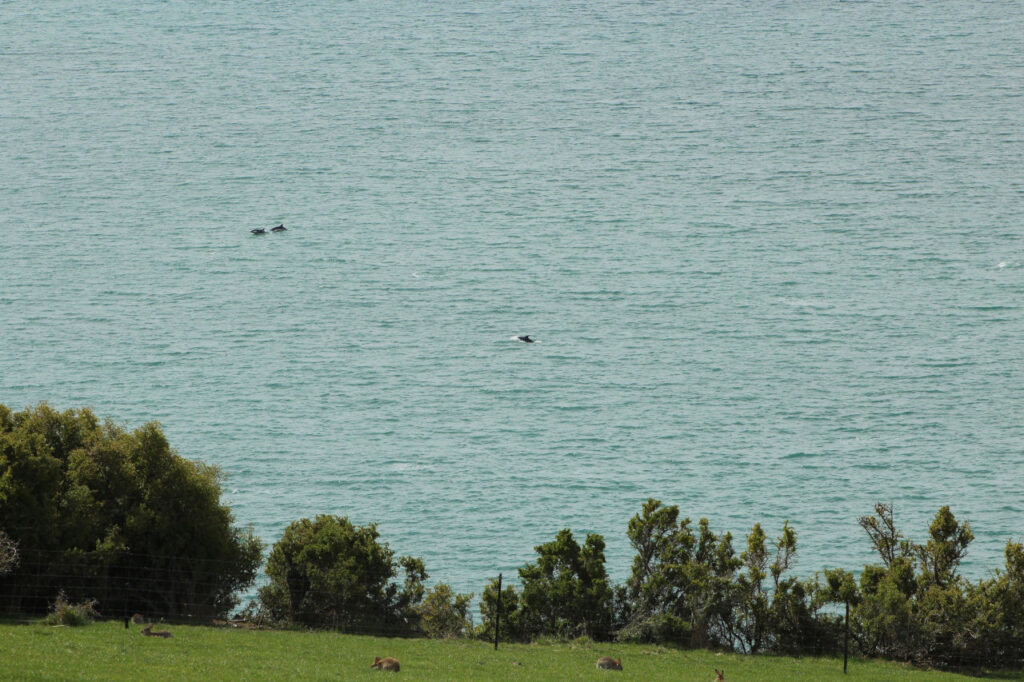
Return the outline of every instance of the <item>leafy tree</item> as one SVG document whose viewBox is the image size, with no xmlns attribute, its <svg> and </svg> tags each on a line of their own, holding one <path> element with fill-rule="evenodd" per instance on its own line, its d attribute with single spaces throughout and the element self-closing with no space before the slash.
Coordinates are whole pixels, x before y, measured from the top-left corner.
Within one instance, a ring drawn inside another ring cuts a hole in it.
<svg viewBox="0 0 1024 682">
<path fill-rule="evenodd" d="M 737 577 L 738 592 L 742 601 L 736 621 L 735 634 L 742 648 L 746 651 L 756 653 L 763 649 L 768 635 L 769 619 L 769 598 L 763 585 L 764 580 L 767 576 L 768 553 L 765 543 L 765 535 L 759 523 L 755 524 L 747 538 L 747 549 L 740 557 L 746 570 Z"/>
<path fill-rule="evenodd" d="M 665 506 L 654 498 L 648 500 L 628 524 L 627 535 L 636 552 L 632 571 L 624 590 L 626 624 L 618 633 L 618 638 L 629 641 L 667 641 L 694 646 L 728 646 L 731 639 L 735 593 L 734 574 L 742 563 L 735 555 L 730 534 L 719 536 L 711 531 L 707 519 L 701 519 L 696 534 L 690 529 L 690 518 L 680 520 L 677 506 Z"/>
<path fill-rule="evenodd" d="M 421 559 L 408 556 L 396 557 L 388 545 L 380 543 L 376 525 L 355 526 L 347 518 L 330 515 L 319 515 L 314 519 L 301 519 L 290 524 L 269 555 L 266 571 L 271 583 L 260 589 L 260 599 L 266 609 L 276 618 L 316 627 L 331 627 L 344 631 L 380 633 L 411 633 L 417 628 L 419 616 L 416 607 L 426 594 L 423 584 L 427 574 Z M 393 582 L 400 567 L 405 573 L 402 586 Z"/>
<path fill-rule="evenodd" d="M 887 541 L 879 543 L 869 529 L 869 535 L 883 560 L 883 566 L 866 566 L 861 576 L 860 601 L 852 614 L 858 641 L 865 654 L 932 664 L 974 664 L 1000 661 L 1008 665 L 1019 665 L 1024 647 L 1024 632 L 1019 624 L 1024 613 L 1024 553 L 1014 542 L 1007 545 L 1007 570 L 994 579 L 971 584 L 959 576 L 959 566 L 973 537 L 969 523 L 959 523 L 948 507 L 940 508 L 929 528 L 929 540 L 923 545 L 901 539 L 897 545 L 891 539 L 900 537 L 891 520 L 891 506 L 877 505 L 875 510 L 879 520 L 874 526 L 862 524 L 865 528 L 885 526 Z M 880 520 L 887 514 L 889 522 Z"/>
<path fill-rule="evenodd" d="M 472 624 L 469 613 L 470 603 L 474 594 L 456 594 L 446 583 L 439 583 L 428 591 L 423 602 L 416 608 L 422 630 L 427 636 L 435 638 L 459 638 L 472 633 Z"/>
<path fill-rule="evenodd" d="M 220 504 L 222 474 L 217 468 L 182 458 L 170 447 L 159 425 L 153 421 L 131 432 L 108 421 L 103 423 L 88 409 L 57 412 L 44 404 L 17 414 L 0 404 L 0 526 L 19 546 L 21 565 L 0 581 L 0 603 L 6 602 L 8 609 L 42 613 L 63 587 L 72 600 L 96 599 L 100 610 L 109 615 L 140 611 L 169 617 L 223 615 L 237 604 L 236 592 L 252 584 L 261 561 L 262 545 L 249 529 L 236 528 L 229 508 Z"/>
<path fill-rule="evenodd" d="M 735 631 L 738 647 L 752 653 L 764 651 L 793 654 L 812 651 L 818 653 L 832 649 L 835 644 L 835 620 L 824 616 L 819 611 L 829 601 L 819 596 L 823 589 L 817 579 L 802 581 L 789 573 L 795 560 L 797 545 L 796 533 L 786 521 L 779 536 L 769 543 L 759 523 L 755 525 L 748 536 L 748 549 L 740 556 L 747 570 L 737 577 L 738 599 L 735 616 Z M 763 584 L 770 575 L 770 587 Z"/>
<path fill-rule="evenodd" d="M 561 637 L 587 636 L 596 640 L 609 640 L 612 629 L 612 614 L 613 592 L 605 572 L 604 541 L 600 535 L 588 534 L 582 546 L 577 543 L 569 529 L 563 529 L 556 536 L 554 541 L 534 547 L 539 556 L 537 562 L 526 564 L 518 570 L 522 586 L 517 613 L 513 619 L 518 625 L 517 630 L 530 637 L 542 635 Z"/>
<path fill-rule="evenodd" d="M 1008 542 L 1005 549 L 1005 571 L 997 571 L 995 578 L 971 587 L 967 594 L 971 604 L 971 619 L 964 631 L 975 635 L 970 642 L 969 659 L 985 661 L 992 666 L 1019 667 L 1024 659 L 1024 544 Z"/>
<path fill-rule="evenodd" d="M 818 604 L 841 603 L 848 603 L 855 605 L 861 600 L 855 577 L 852 573 L 843 569 L 827 569 L 824 571 L 825 583 L 819 589 L 817 594 Z"/>
<path fill-rule="evenodd" d="M 497 622 L 499 626 L 499 638 L 504 641 L 520 641 L 529 640 L 531 634 L 523 632 L 519 615 L 520 595 L 513 585 L 506 583 L 501 591 L 501 602 L 500 617 L 496 617 L 498 610 L 498 578 L 492 578 L 484 589 L 479 606 L 482 624 L 477 629 L 477 636 L 488 641 L 493 641 L 495 633 L 494 629 Z"/>
<path fill-rule="evenodd" d="M 677 605 L 692 581 L 684 570 L 693 560 L 697 539 L 689 528 L 690 518 L 679 520 L 679 511 L 677 506 L 663 506 L 659 500 L 648 498 L 640 512 L 630 520 L 626 533 L 635 551 L 632 572 L 625 586 L 625 596 L 631 607 L 629 617 L 630 625 L 637 635 L 655 618 L 663 623 L 666 618 L 679 620 Z M 675 630 L 689 630 L 689 622 L 676 622 Z"/>
<path fill-rule="evenodd" d="M 835 617 L 821 612 L 831 599 L 817 579 L 802 581 L 790 574 L 796 555 L 796 533 L 787 521 L 779 537 L 770 542 L 759 523 L 748 534 L 746 550 L 737 558 L 730 534 L 715 535 L 706 519 L 701 519 L 695 534 L 690 528 L 690 519 L 679 519 L 678 509 L 650 498 L 629 524 L 627 534 L 636 551 L 632 573 L 623 591 L 627 606 L 627 624 L 617 634 L 621 640 L 674 642 L 691 646 L 791 653 L 832 650 L 837 642 Z"/>
<path fill-rule="evenodd" d="M 922 582 L 940 587 L 948 586 L 958 579 L 957 571 L 969 545 L 974 539 L 969 523 L 959 524 L 948 506 L 943 506 L 937 513 L 929 529 L 929 539 L 925 545 L 914 547 L 922 568 Z"/>
<path fill-rule="evenodd" d="M 859 523 L 868 535 L 875 549 L 878 553 L 885 567 L 889 567 L 897 558 L 911 556 L 913 552 L 911 543 L 905 539 L 895 524 L 893 505 L 884 503 L 875 503 L 875 516 L 864 516 L 859 519 Z"/>
</svg>

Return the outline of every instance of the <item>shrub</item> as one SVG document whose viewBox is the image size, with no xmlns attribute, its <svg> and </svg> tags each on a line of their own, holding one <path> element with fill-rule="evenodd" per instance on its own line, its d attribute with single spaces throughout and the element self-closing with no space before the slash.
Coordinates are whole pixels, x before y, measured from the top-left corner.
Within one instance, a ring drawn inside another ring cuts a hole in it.
<svg viewBox="0 0 1024 682">
<path fill-rule="evenodd" d="M 495 634 L 495 624 L 499 626 L 499 639 L 505 641 L 527 641 L 530 637 L 521 631 L 518 614 L 519 606 L 519 594 L 514 587 L 506 582 L 501 592 L 501 608 L 500 617 L 496 618 L 498 602 L 498 578 L 492 578 L 484 590 L 479 605 L 482 623 L 476 630 L 477 637 L 489 641 L 493 641 Z"/>
<path fill-rule="evenodd" d="M 518 596 L 517 609 L 509 614 L 512 630 L 522 637 L 549 636 L 563 638 L 589 637 L 598 641 L 610 639 L 612 631 L 613 593 L 605 571 L 604 540 L 600 535 L 589 534 L 582 546 L 576 542 L 570 530 L 565 528 L 557 534 L 555 540 L 535 547 L 539 556 L 537 562 L 525 564 L 518 571 L 522 589 Z"/>
<path fill-rule="evenodd" d="M 449 585 L 440 582 L 428 591 L 422 604 L 416 607 L 420 622 L 420 626 L 426 635 L 433 638 L 457 638 L 469 635 L 474 631 L 469 613 L 469 606 L 474 594 L 455 594 Z"/>
<path fill-rule="evenodd" d="M 680 520 L 678 508 L 650 498 L 629 524 L 627 534 L 636 551 L 632 574 L 620 592 L 624 624 L 616 634 L 621 641 L 660 642 L 752 652 L 819 653 L 835 649 L 838 638 L 835 616 L 821 612 L 836 597 L 816 579 L 801 581 L 790 574 L 796 555 L 796 532 L 785 522 L 780 536 L 770 541 L 759 524 L 755 524 L 747 537 L 747 549 L 737 558 L 730 533 L 716 535 L 705 518 L 700 520 L 695 533 L 688 518 Z"/>
<path fill-rule="evenodd" d="M 216 468 L 184 459 L 171 448 L 158 423 L 150 423 L 130 432 L 112 423 L 101 423 L 89 409 L 57 412 L 44 404 L 17 414 L 0 404 L 0 529 L 19 545 L 20 564 L 0 581 L 0 603 L 13 612 L 44 613 L 48 607 L 46 597 L 67 586 L 69 599 L 98 598 L 110 613 L 133 612 L 204 616 L 224 614 L 237 603 L 235 592 L 252 584 L 262 559 L 262 546 L 251 530 L 234 527 L 230 508 L 219 504 L 221 475 Z"/>
<path fill-rule="evenodd" d="M 314 520 L 302 519 L 290 524 L 269 555 L 267 572 L 271 582 L 259 590 L 260 601 L 274 619 L 290 621 L 313 627 L 329 627 L 344 631 L 384 634 L 402 634 L 415 632 L 420 616 L 415 607 L 422 601 L 425 591 L 422 583 L 428 577 L 421 559 L 408 556 L 396 558 L 386 543 L 379 543 L 376 525 L 354 526 L 347 518 L 320 514 Z M 392 581 L 401 567 L 405 574 L 404 583 L 400 586 Z"/>
<path fill-rule="evenodd" d="M 731 534 L 717 535 L 711 531 L 707 519 L 701 519 L 696 533 L 690 528 L 690 518 L 679 519 L 678 506 L 665 506 L 657 499 L 648 499 L 641 510 L 628 524 L 627 535 L 636 552 L 631 575 L 624 588 L 624 626 L 617 635 L 624 640 L 670 642 L 700 647 L 730 647 L 734 645 L 736 588 L 734 577 L 742 563 L 733 550 Z"/>
<path fill-rule="evenodd" d="M 930 665 L 981 665 L 1019 667 L 1024 660 L 1024 551 L 1019 544 L 1009 542 L 1006 548 L 1006 570 L 998 572 L 994 578 L 972 584 L 959 576 L 959 566 L 973 537 L 969 523 L 959 523 L 948 507 L 941 507 L 929 528 L 929 540 L 923 545 L 904 539 L 894 524 L 892 505 L 878 504 L 875 509 L 875 517 L 862 517 L 861 522 L 882 560 L 883 564 L 866 566 L 861 576 L 859 602 L 850 614 L 857 641 L 864 654 L 912 661 Z"/>
<path fill-rule="evenodd" d="M 51 625 L 78 626 L 86 625 L 100 617 L 95 608 L 97 602 L 93 600 L 88 600 L 78 603 L 71 603 L 61 590 L 52 606 L 50 612 L 43 620 L 44 624 Z"/>
<path fill-rule="evenodd" d="M 692 634 L 692 627 L 690 623 L 679 618 L 666 613 L 657 613 L 630 622 L 623 626 L 616 634 L 617 641 L 633 643 L 676 643 L 688 641 Z"/>
</svg>

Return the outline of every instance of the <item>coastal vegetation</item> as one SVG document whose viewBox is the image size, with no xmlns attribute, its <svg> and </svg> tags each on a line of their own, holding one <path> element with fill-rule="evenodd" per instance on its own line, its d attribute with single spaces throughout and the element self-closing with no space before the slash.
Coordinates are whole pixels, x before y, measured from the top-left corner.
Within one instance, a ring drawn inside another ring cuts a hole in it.
<svg viewBox="0 0 1024 682">
<path fill-rule="evenodd" d="M 612 651 L 646 651 L 628 646 L 714 651 L 724 655 L 836 656 L 848 646 L 855 654 L 931 666 L 1020 668 L 1024 663 L 1024 546 L 1008 541 L 1004 567 L 977 583 L 962 577 L 959 569 L 974 536 L 969 523 L 959 521 L 948 506 L 938 510 L 923 542 L 912 541 L 897 527 L 893 505 L 880 504 L 859 522 L 879 559 L 857 575 L 839 568 L 802 578 L 793 574 L 798 533 L 787 521 L 774 536 L 755 523 L 737 550 L 732 533 L 714 531 L 706 518 L 694 523 L 675 507 L 650 498 L 628 524 L 625 532 L 635 552 L 630 576 L 622 585 L 613 585 L 606 572 L 603 536 L 590 533 L 580 543 L 569 528 L 534 548 L 538 557 L 519 568 L 517 581 L 490 580 L 479 597 L 479 625 L 474 620 L 471 594 L 459 594 L 442 582 L 427 589 L 428 572 L 421 558 L 396 555 L 372 525 L 358 527 L 343 516 L 321 515 L 292 522 L 267 555 L 266 582 L 243 613 L 249 627 L 327 629 L 353 634 L 452 639 L 477 652 L 481 640 L 519 646 L 534 642 L 592 643 Z M 97 419 L 90 410 L 57 411 L 42 405 L 19 413 L 0 405 L 0 610 L 9 615 L 49 616 L 51 622 L 72 626 L 139 613 L 173 622 L 211 622 L 236 611 L 239 592 L 254 585 L 265 547 L 250 529 L 237 527 L 229 509 L 220 503 L 220 474 L 215 468 L 179 457 L 154 422 L 132 431 Z"/>
<path fill-rule="evenodd" d="M 303 519 L 290 524 L 270 553 L 267 563 L 268 585 L 260 589 L 260 602 L 273 620 L 291 622 L 313 627 L 328 627 L 341 631 L 374 632 L 382 634 L 415 634 L 418 617 L 414 607 L 422 601 L 425 591 L 423 584 L 427 574 L 421 559 L 405 555 L 397 559 L 388 545 L 381 543 L 375 526 L 356 527 L 348 519 L 321 514 L 313 520 Z M 405 573 L 404 585 L 399 585 L 392 581 L 400 567 Z"/>
<path fill-rule="evenodd" d="M 44 405 L 17 413 L 0 404 L 0 528 L 17 548 L 18 560 L 0 580 L 0 611 L 42 614 L 62 591 L 72 601 L 94 600 L 108 617 L 141 610 L 171 617 L 210 616 L 224 613 L 238 605 L 237 592 L 253 583 L 261 564 L 263 546 L 250 529 L 236 527 L 230 508 L 220 503 L 220 473 L 215 467 L 183 458 L 172 449 L 158 424 L 150 423 L 131 431 L 107 421 L 102 423 L 89 409 L 58 411 Z"/>
</svg>

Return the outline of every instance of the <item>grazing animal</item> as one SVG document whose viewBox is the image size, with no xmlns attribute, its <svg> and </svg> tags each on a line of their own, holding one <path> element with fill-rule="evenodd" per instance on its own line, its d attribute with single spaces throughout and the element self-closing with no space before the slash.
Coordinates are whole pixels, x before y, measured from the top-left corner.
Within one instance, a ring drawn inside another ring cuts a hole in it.
<svg viewBox="0 0 1024 682">
<path fill-rule="evenodd" d="M 725 682 L 724 671 L 724 669 L 722 670 L 715 669 L 716 677 L 715 682 Z"/>
<path fill-rule="evenodd" d="M 266 234 L 266 229 L 264 228 L 255 228 L 250 230 L 250 232 L 254 235 L 259 235 Z"/>
<path fill-rule="evenodd" d="M 145 620 L 142 614 L 136 612 L 131 618 L 131 623 L 138 625 L 144 624 Z"/>
<path fill-rule="evenodd" d="M 609 657 L 602 657 L 597 660 L 596 665 L 597 669 L 610 670 L 623 670 L 621 663 L 621 659 L 613 659 Z"/>
<path fill-rule="evenodd" d="M 536 341 L 532 339 L 531 339 L 529 335 L 525 335 L 521 336 L 517 336 L 516 339 L 525 343 L 533 343 Z"/>
<path fill-rule="evenodd" d="M 383 671 L 388 671 L 399 672 L 400 668 L 399 660 L 391 657 L 386 657 L 382 659 L 379 657 L 375 657 L 374 663 L 370 667 Z"/>
<path fill-rule="evenodd" d="M 151 623 L 141 630 L 141 631 L 144 636 L 151 637 L 157 637 L 170 638 L 174 635 L 168 631 L 152 631 L 153 624 Z"/>
<path fill-rule="evenodd" d="M 276 232 L 285 231 L 288 229 L 282 224 L 279 224 L 279 225 L 272 228 L 271 229 L 272 232 Z"/>
</svg>

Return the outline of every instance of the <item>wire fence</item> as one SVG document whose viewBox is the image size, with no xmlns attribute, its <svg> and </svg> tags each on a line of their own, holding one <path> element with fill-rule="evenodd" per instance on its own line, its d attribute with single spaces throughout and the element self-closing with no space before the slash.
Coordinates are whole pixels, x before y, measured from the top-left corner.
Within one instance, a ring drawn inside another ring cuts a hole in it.
<svg viewBox="0 0 1024 682">
<path fill-rule="evenodd" d="M 260 606 L 257 599 L 246 603 L 242 600 L 228 613 L 211 613 L 210 603 L 163 597 L 164 601 L 174 603 L 179 607 L 173 610 L 161 608 L 158 594 L 183 590 L 188 587 L 175 583 L 181 572 L 175 565 L 186 560 L 170 555 L 155 555 L 128 553 L 136 565 L 145 565 L 153 561 L 166 562 L 171 565 L 147 570 L 148 575 L 134 575 L 129 578 L 91 575 L 84 571 L 80 561 L 64 561 L 65 551 L 28 551 L 18 562 L 25 578 L 20 580 L 15 576 L 0 577 L 0 620 L 7 623 L 34 624 L 46 619 L 46 614 L 55 614 L 62 607 L 86 607 L 94 619 L 122 621 L 125 628 L 141 629 L 149 624 L 207 626 L 249 630 L 262 629 L 296 629 L 297 624 L 274 619 Z M 422 638 L 430 636 L 422 629 L 412 626 L 404 628 L 382 627 L 386 614 L 361 613 L 355 621 L 350 614 L 328 613 L 320 616 L 318 629 L 327 629 L 347 634 Z M 462 636 L 485 641 L 495 649 L 520 641 L 510 632 L 509 615 L 500 598 L 503 577 L 499 573 L 497 599 L 488 617 L 490 629 L 478 628 L 473 611 L 467 614 Z M 258 583 L 267 584 L 270 578 L 261 572 Z M 210 581 L 217 577 L 217 571 L 207 571 Z"/>
<path fill-rule="evenodd" d="M 15 570 L 0 579 L 0 619 L 10 623 L 34 623 L 68 605 L 86 607 L 95 619 L 123 620 L 127 626 L 133 622 L 226 626 L 249 629 L 293 626 L 279 619 L 275 620 L 259 603 L 258 590 L 271 582 L 262 570 L 244 590 L 226 592 L 217 588 L 225 585 L 225 573 L 236 567 L 229 561 L 201 561 L 170 555 L 119 552 L 116 561 L 109 564 L 98 563 L 96 552 L 73 553 L 57 550 L 29 550 L 21 552 Z M 361 635 L 422 637 L 426 635 L 411 622 L 396 622 L 392 614 L 382 607 L 379 613 L 362 611 L 358 614 L 326 611 L 318 617 L 318 627 Z M 470 613 L 467 627 L 472 629 L 473 619 Z"/>
<path fill-rule="evenodd" d="M 182 624 L 248 629 L 297 627 L 285 619 L 274 619 L 257 600 L 244 600 L 223 576 L 233 568 L 233 562 L 212 560 L 198 561 L 178 555 L 118 552 L 115 560 L 104 564 L 99 559 L 110 557 L 100 552 L 72 552 L 57 550 L 28 550 L 20 553 L 16 570 L 0 578 L 0 616 L 5 622 L 32 623 L 66 605 L 89 604 L 99 619 L 123 621 L 127 629 L 151 623 Z M 889 635 L 914 643 L 914 654 L 901 654 L 890 648 L 888 657 L 918 664 L 951 668 L 1024 667 L 1024 621 L 1006 624 L 1006 641 L 990 642 L 971 650 L 969 631 L 933 629 L 932 641 L 912 641 L 925 635 L 894 624 Z M 860 656 L 887 652 L 876 633 L 867 632 L 850 621 L 849 609 L 826 611 L 829 625 L 819 638 L 804 632 L 797 655 Z M 348 613 L 326 608 L 317 617 L 317 627 L 345 633 L 372 636 L 426 637 L 431 635 L 415 618 L 402 619 L 382 606 L 379 612 Z M 488 641 L 498 648 L 515 637 L 506 605 L 501 602 L 500 574 L 497 596 L 488 613 L 480 614 L 475 602 L 463 622 L 451 632 Z M 643 643 L 651 645 L 693 645 L 687 641 L 667 636 L 660 639 L 656 633 Z M 243 591 L 250 597 L 270 580 L 262 571 Z M 571 622 L 573 615 L 561 616 Z"/>
</svg>

